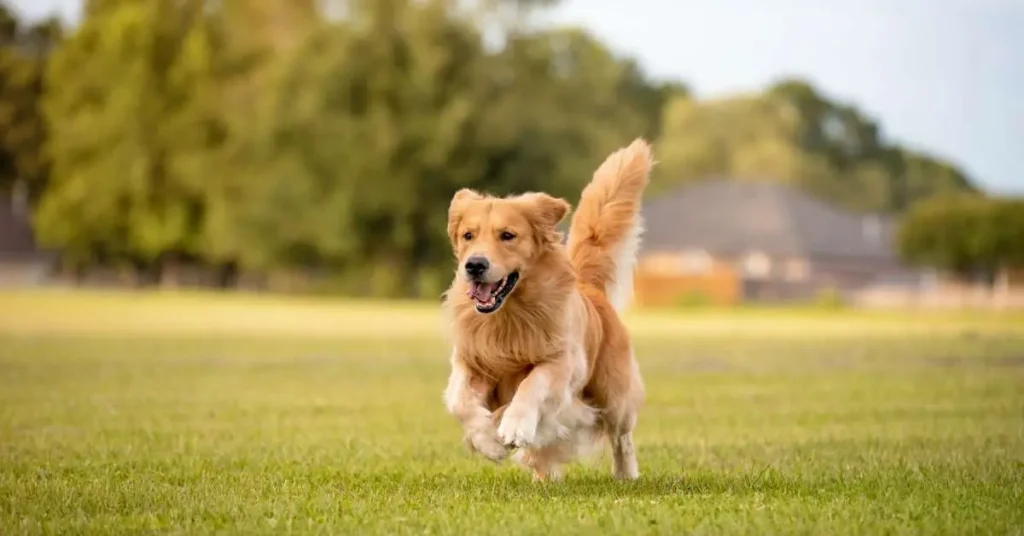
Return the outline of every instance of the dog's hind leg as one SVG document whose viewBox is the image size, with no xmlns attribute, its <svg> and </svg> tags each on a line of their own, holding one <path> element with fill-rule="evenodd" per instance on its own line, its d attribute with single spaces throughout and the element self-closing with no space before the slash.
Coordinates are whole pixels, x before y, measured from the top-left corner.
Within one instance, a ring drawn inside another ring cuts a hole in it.
<svg viewBox="0 0 1024 536">
<path fill-rule="evenodd" d="M 535 481 L 558 481 L 562 478 L 561 461 L 564 456 L 563 450 L 567 447 L 560 444 L 552 444 L 538 449 L 520 449 L 513 456 L 513 460 L 531 471 Z"/>
<path fill-rule="evenodd" d="M 613 454 L 613 474 L 616 478 L 629 480 L 638 478 L 639 474 L 638 465 L 632 438 L 632 431 L 610 436 L 610 438 Z"/>
<path fill-rule="evenodd" d="M 644 390 L 635 359 L 630 355 L 629 376 L 620 376 L 616 386 L 618 392 L 608 398 L 608 403 L 604 409 L 602 417 L 613 455 L 613 474 L 616 478 L 630 480 L 638 478 L 639 472 L 635 448 L 633 442 L 633 431 L 637 423 L 638 413 L 644 394 Z"/>
</svg>

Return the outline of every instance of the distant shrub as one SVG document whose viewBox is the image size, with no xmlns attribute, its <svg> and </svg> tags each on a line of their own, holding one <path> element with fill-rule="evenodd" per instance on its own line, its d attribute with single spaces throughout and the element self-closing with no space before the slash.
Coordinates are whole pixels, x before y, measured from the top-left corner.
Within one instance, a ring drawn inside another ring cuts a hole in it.
<svg viewBox="0 0 1024 536">
<path fill-rule="evenodd" d="M 701 308 L 713 305 L 713 301 L 710 295 L 705 292 L 698 290 L 690 290 L 679 297 L 675 302 L 676 306 L 682 308 Z"/>
<path fill-rule="evenodd" d="M 839 309 L 846 306 L 845 300 L 841 293 L 836 289 L 832 287 L 827 287 L 817 291 L 814 300 L 814 305 L 819 308 L 826 309 Z"/>
</svg>

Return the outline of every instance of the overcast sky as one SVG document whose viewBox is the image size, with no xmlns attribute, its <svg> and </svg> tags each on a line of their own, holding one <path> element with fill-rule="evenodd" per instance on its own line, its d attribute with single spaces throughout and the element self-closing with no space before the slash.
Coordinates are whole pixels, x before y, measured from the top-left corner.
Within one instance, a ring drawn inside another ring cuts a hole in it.
<svg viewBox="0 0 1024 536">
<path fill-rule="evenodd" d="M 783 76 L 805 77 L 831 97 L 855 104 L 882 123 L 885 135 L 916 148 L 937 154 L 960 165 L 976 182 L 993 191 L 1024 194 L 1024 0 L 565 0 L 552 16 L 559 22 L 578 23 L 592 30 L 619 52 L 637 57 L 653 75 L 684 80 L 702 96 L 716 96 L 739 91 L 756 90 Z M 12 0 L 17 10 L 34 17 L 56 12 L 69 20 L 76 19 L 80 0 Z"/>
</svg>

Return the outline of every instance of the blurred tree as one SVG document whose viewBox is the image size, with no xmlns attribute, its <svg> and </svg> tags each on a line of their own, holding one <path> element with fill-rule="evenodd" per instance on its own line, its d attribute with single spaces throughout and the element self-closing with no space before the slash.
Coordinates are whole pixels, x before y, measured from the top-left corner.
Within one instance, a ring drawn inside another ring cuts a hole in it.
<svg viewBox="0 0 1024 536">
<path fill-rule="evenodd" d="M 244 259 L 259 257 L 264 244 L 260 237 L 252 239 L 240 223 L 241 214 L 248 210 L 244 203 L 248 190 L 262 187 L 257 179 L 264 171 L 258 162 L 260 124 L 265 123 L 278 71 L 285 67 L 285 61 L 324 20 L 316 0 L 297 0 L 290 2 L 271 0 L 220 0 L 206 5 L 205 31 L 197 36 L 194 45 L 208 61 L 197 63 L 204 74 L 195 78 L 191 99 L 207 137 L 191 153 L 191 171 L 203 184 L 204 215 L 198 232 L 197 247 L 205 261 L 215 266 L 221 286 L 232 286 Z"/>
<path fill-rule="evenodd" d="M 899 200 L 894 205 L 903 208 L 915 200 L 926 198 L 934 195 L 949 194 L 976 190 L 966 176 L 952 164 L 931 156 L 915 152 L 895 145 L 892 150 L 895 154 L 896 162 L 893 167 L 897 181 L 896 195 Z"/>
<path fill-rule="evenodd" d="M 629 65 L 616 59 L 607 48 L 583 31 L 568 29 L 524 34 L 510 41 L 506 48 L 490 59 L 494 82 L 489 85 L 488 106 L 482 112 L 489 171 L 484 178 L 493 190 L 517 192 L 540 188 L 562 196 L 575 197 L 605 153 L 622 143 L 622 139 L 640 135 L 648 127 L 639 105 L 641 99 L 626 82 L 631 74 Z"/>
<path fill-rule="evenodd" d="M 47 134 L 46 126 L 42 113 L 41 105 L 44 88 L 43 80 L 47 59 L 61 39 L 61 27 L 57 19 L 49 19 L 32 26 L 21 24 L 5 4 L 0 4 L 0 190 L 7 190 L 18 184 L 33 203 L 42 193 L 48 173 L 48 163 L 43 149 Z"/>
<path fill-rule="evenodd" d="M 990 198 L 977 195 L 952 194 L 935 196 L 914 204 L 904 217 L 899 232 L 899 246 L 902 256 L 909 262 L 944 270 L 963 278 L 984 277 L 991 283 L 1000 271 L 1012 267 L 1024 267 L 1024 199 Z"/>
<path fill-rule="evenodd" d="M 763 93 L 710 101 L 694 101 L 682 97 L 674 99 L 665 107 L 663 133 L 659 146 L 661 158 L 661 190 L 680 181 L 698 180 L 715 175 L 744 180 L 768 180 L 789 182 L 850 209 L 864 211 L 899 212 L 914 200 L 938 193 L 974 191 L 968 179 L 951 165 L 883 142 L 880 138 L 878 126 L 851 107 L 829 101 L 804 81 L 786 80 L 771 87 Z"/>
<path fill-rule="evenodd" d="M 622 66 L 621 87 L 623 102 L 637 110 L 643 116 L 644 126 L 639 134 L 651 140 L 658 140 L 661 135 L 663 116 L 666 103 L 673 99 L 679 99 L 686 100 L 691 98 L 691 92 L 685 84 L 674 81 L 655 81 L 647 76 L 636 61 L 629 59 L 621 59 Z"/>
<path fill-rule="evenodd" d="M 480 30 L 447 0 L 353 2 L 345 19 L 324 26 L 285 61 L 266 123 L 260 127 L 252 156 L 258 170 L 242 197 L 239 227 L 261 245 L 251 250 L 245 264 L 255 266 L 328 264 L 347 274 L 361 289 L 379 295 L 432 294 L 440 293 L 451 271 L 443 211 L 453 191 L 465 186 L 507 193 L 540 189 L 573 197 L 606 151 L 649 126 L 633 104 L 652 97 L 637 90 L 639 76 L 586 34 L 577 31 L 518 34 L 496 53 L 487 53 Z"/>
<path fill-rule="evenodd" d="M 202 1 L 150 2 L 143 0 L 109 0 L 90 4 L 80 27 L 54 55 L 47 74 L 47 86 L 61 88 L 46 95 L 46 115 L 52 132 L 50 147 L 54 165 L 50 188 L 45 192 L 35 221 L 42 242 L 62 249 L 71 262 L 87 262 L 97 256 L 132 262 L 140 266 L 159 268 L 162 259 L 195 254 L 195 232 L 202 213 L 202 190 L 195 177 L 179 164 L 182 151 L 188 153 L 195 137 L 203 136 L 191 128 L 190 90 L 195 73 L 190 61 L 203 62 L 201 47 L 191 46 L 193 55 L 179 55 L 184 42 L 195 41 L 194 30 L 201 20 Z"/>
<path fill-rule="evenodd" d="M 418 292 L 426 271 L 427 257 L 446 254 L 447 247 L 434 251 L 439 223 L 434 221 L 436 209 L 453 190 L 452 181 L 467 180 L 466 169 L 473 173 L 468 124 L 478 106 L 474 86 L 483 76 L 479 73 L 482 51 L 475 28 L 450 16 L 446 2 L 377 1 L 355 2 L 344 20 L 320 26 L 284 62 L 265 115 L 247 149 L 256 169 L 237 206 L 237 229 L 260 244 L 244 252 L 244 263 L 253 268 L 323 265 L 342 270 L 363 287 L 348 289 L 388 296 Z"/>
<path fill-rule="evenodd" d="M 431 294 L 441 291 L 450 268 L 443 219 L 438 211 L 458 187 L 468 186 L 507 193 L 541 189 L 573 197 L 606 152 L 634 135 L 656 135 L 663 100 L 686 93 L 682 85 L 651 83 L 634 62 L 617 58 L 599 42 L 577 30 L 539 32 L 516 29 L 501 47 L 489 49 L 478 21 L 456 0 L 360 0 L 324 7 L 317 1 L 146 2 L 141 0 L 92 0 L 85 7 L 85 19 L 50 67 L 47 81 L 63 90 L 47 96 L 47 118 L 53 129 L 54 180 L 37 215 L 43 241 L 62 248 L 73 262 L 127 262 L 161 271 L 181 260 L 202 262 L 225 269 L 270 272 L 297 266 L 337 269 L 360 284 L 348 290 L 384 295 Z M 549 2 L 477 3 L 480 7 L 528 12 Z M 321 8 L 337 14 L 328 20 Z"/>
<path fill-rule="evenodd" d="M 854 209 L 898 211 L 917 198 L 972 189 L 953 165 L 880 141 L 877 126 L 853 108 L 829 101 L 804 82 L 784 81 L 759 94 L 714 101 L 694 101 L 683 84 L 651 80 L 635 61 L 618 56 L 594 37 L 576 28 L 540 29 L 530 21 L 552 2 L 513 0 L 216 0 L 88 0 L 82 24 L 51 57 L 43 84 L 16 85 L 31 70 L 5 56 L 0 68 L 0 164 L 9 176 L 32 177 L 39 137 L 24 112 L 45 86 L 45 123 L 51 134 L 46 146 L 53 163 L 50 180 L 39 205 L 36 222 L 43 242 L 61 248 L 70 263 L 124 263 L 173 281 L 174 267 L 183 262 L 216 268 L 225 286 L 240 272 L 265 274 L 318 268 L 338 275 L 344 292 L 386 296 L 438 294 L 451 271 L 443 212 L 453 191 L 467 186 L 503 194 L 540 190 L 573 199 L 607 152 L 638 135 L 660 139 L 659 174 L 653 192 L 679 181 L 719 174 L 742 178 L 788 181 Z M 1 15 L 4 36 L 28 35 Z"/>
</svg>

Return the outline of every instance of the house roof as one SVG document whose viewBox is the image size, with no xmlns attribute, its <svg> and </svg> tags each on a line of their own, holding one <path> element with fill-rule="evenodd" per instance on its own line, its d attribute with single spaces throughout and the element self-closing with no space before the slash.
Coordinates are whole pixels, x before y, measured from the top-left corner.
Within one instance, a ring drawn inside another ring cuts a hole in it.
<svg viewBox="0 0 1024 536">
<path fill-rule="evenodd" d="M 894 260 L 893 237 L 894 221 L 884 216 L 855 214 L 823 202 L 793 187 L 775 182 L 712 179 L 689 185 L 650 200 L 643 208 L 646 225 L 642 248 L 647 251 L 658 250 L 703 249 L 718 255 L 739 255 L 758 250 L 768 255 L 846 258 L 866 258 L 889 261 Z"/>
</svg>

